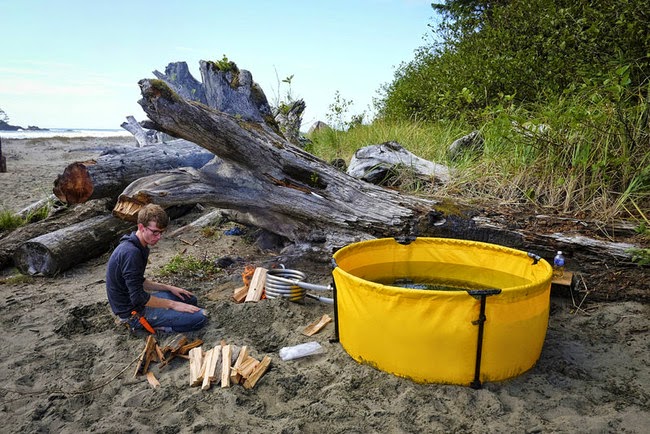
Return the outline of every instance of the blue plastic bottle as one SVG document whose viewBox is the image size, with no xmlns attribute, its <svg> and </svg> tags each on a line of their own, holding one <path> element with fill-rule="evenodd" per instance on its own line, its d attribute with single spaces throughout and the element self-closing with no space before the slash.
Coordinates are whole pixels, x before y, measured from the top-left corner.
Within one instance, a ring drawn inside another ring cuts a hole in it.
<svg viewBox="0 0 650 434">
<path fill-rule="evenodd" d="M 555 278 L 559 278 L 563 277 L 564 273 L 565 262 L 565 258 L 563 255 L 562 251 L 558 251 L 555 257 L 554 256 L 553 267 L 553 277 Z"/>
</svg>

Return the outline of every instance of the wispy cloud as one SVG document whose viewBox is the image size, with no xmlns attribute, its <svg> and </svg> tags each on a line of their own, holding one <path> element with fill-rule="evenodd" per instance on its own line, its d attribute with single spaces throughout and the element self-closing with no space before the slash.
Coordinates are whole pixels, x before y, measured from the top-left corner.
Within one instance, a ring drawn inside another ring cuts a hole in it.
<svg viewBox="0 0 650 434">
<path fill-rule="evenodd" d="M 51 80 L 45 80 L 35 79 L 28 77 L 3 77 L 0 81 L 0 95 L 27 96 L 93 96 L 97 97 L 111 94 L 111 88 L 105 82 L 93 81 L 77 82 L 73 83 L 69 82 L 58 82 Z"/>
<path fill-rule="evenodd" d="M 0 95 L 19 95 L 26 96 L 30 95 L 41 96 L 49 95 L 86 96 L 102 96 L 110 94 L 112 90 L 132 88 L 135 83 L 116 80 L 112 76 L 94 71 L 84 71 L 64 63 L 25 61 L 20 62 L 9 62 L 11 66 L 0 66 Z"/>
</svg>

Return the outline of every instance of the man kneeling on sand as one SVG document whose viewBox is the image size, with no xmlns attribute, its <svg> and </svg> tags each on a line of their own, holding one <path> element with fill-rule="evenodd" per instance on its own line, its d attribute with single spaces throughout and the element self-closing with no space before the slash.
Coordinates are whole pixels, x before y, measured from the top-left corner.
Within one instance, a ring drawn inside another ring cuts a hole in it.
<svg viewBox="0 0 650 434">
<path fill-rule="evenodd" d="M 129 325 L 132 331 L 147 329 L 152 332 L 151 328 L 164 332 L 186 332 L 199 329 L 207 323 L 207 312 L 197 306 L 197 298 L 190 291 L 174 286 L 152 281 L 144 277 L 149 254 L 149 246 L 155 245 L 161 238 L 170 220 L 162 207 L 149 203 L 138 212 L 137 231 L 122 237 L 119 244 L 113 252 L 108 262 L 106 277 L 106 287 L 108 299 L 113 313 L 119 317 L 120 321 Z"/>
</svg>

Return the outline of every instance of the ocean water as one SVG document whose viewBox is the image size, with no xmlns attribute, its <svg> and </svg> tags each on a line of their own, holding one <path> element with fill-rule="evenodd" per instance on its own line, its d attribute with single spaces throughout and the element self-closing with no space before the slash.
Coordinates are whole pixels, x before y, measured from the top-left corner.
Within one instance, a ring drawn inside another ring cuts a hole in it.
<svg viewBox="0 0 650 434">
<path fill-rule="evenodd" d="M 42 130 L 38 131 L 34 130 L 26 130 L 12 131 L 0 130 L 0 138 L 15 139 L 45 138 L 56 137 L 66 137 L 70 138 L 81 137 L 112 137 L 121 136 L 132 137 L 131 133 L 123 129 L 85 129 L 63 128 L 51 128 L 46 131 Z"/>
</svg>

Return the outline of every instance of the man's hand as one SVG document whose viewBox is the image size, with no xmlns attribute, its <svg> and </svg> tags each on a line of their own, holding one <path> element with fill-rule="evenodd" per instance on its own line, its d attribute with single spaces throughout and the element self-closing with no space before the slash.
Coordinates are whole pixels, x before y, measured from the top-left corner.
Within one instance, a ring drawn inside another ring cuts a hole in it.
<svg viewBox="0 0 650 434">
<path fill-rule="evenodd" d="M 185 303 L 181 302 L 172 302 L 171 308 L 176 311 L 180 312 L 189 313 L 194 313 L 199 311 L 203 309 L 200 307 Z"/>
<path fill-rule="evenodd" d="M 193 294 L 192 292 L 185 289 L 171 286 L 169 289 L 169 293 L 170 292 L 180 299 L 183 300 L 189 299 Z M 175 309 L 173 310 L 177 310 L 179 309 Z"/>
</svg>

